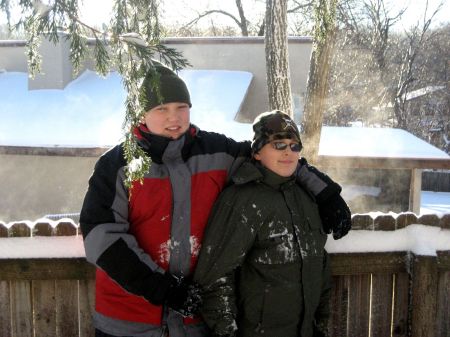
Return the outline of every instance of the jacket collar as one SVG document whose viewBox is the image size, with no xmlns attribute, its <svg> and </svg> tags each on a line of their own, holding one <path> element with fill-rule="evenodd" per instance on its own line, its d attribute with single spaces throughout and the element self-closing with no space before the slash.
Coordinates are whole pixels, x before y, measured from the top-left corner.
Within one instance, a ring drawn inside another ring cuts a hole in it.
<svg viewBox="0 0 450 337">
<path fill-rule="evenodd" d="M 145 124 L 141 124 L 133 129 L 133 133 L 139 145 L 151 156 L 153 161 L 161 163 L 164 154 L 170 142 L 182 142 L 183 145 L 179 147 L 181 150 L 183 155 L 188 152 L 189 149 L 194 140 L 197 136 L 199 130 L 197 126 L 191 124 L 185 134 L 176 140 L 166 137 L 154 134 L 150 132 Z"/>
<path fill-rule="evenodd" d="M 263 183 L 275 189 L 282 189 L 291 185 L 295 183 L 295 176 L 283 177 L 264 167 L 258 161 L 245 161 L 233 176 L 232 178 L 233 182 L 237 185 L 242 185 L 254 181 Z"/>
</svg>

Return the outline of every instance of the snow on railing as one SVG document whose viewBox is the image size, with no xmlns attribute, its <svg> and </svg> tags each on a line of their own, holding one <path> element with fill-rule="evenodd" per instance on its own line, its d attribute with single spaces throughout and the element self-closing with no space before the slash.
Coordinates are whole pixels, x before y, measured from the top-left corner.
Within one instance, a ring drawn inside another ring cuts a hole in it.
<svg viewBox="0 0 450 337">
<path fill-rule="evenodd" d="M 363 214 L 354 214 L 352 217 L 352 230 L 372 230 L 391 231 L 404 228 L 410 225 L 415 224 L 438 227 L 442 229 L 450 229 L 450 214 L 436 215 L 438 214 L 424 214 L 419 216 L 411 212 L 395 213 L 391 213 L 372 212 Z M 79 225 L 69 218 L 63 218 L 55 220 L 48 218 L 42 218 L 35 221 L 26 220 L 7 223 L 0 221 L 0 237 L 24 237 L 47 236 L 60 236 L 81 235 Z"/>
</svg>

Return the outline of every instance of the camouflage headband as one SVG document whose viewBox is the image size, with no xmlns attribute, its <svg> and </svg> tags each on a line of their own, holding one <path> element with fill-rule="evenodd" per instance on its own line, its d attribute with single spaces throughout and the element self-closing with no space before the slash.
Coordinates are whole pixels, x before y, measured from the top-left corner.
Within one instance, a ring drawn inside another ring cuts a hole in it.
<svg viewBox="0 0 450 337">
<path fill-rule="evenodd" d="M 254 137 L 252 144 L 252 152 L 255 153 L 259 151 L 264 145 L 275 139 L 292 139 L 301 143 L 299 131 L 296 124 L 290 117 L 290 116 L 279 110 L 273 110 L 275 111 L 266 112 L 259 115 L 255 120 L 253 124 Z"/>
</svg>

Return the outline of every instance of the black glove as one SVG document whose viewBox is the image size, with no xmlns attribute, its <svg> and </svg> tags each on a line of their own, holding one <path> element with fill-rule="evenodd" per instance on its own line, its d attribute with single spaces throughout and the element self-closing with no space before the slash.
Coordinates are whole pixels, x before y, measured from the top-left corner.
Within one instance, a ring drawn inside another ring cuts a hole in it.
<svg viewBox="0 0 450 337">
<path fill-rule="evenodd" d="M 143 289 L 143 295 L 146 300 L 155 305 L 163 305 L 172 289 L 176 287 L 178 283 L 178 279 L 173 276 L 167 272 L 163 274 L 159 272 L 155 271 L 153 272 L 149 272 L 148 276 L 141 282 L 141 286 Z"/>
<path fill-rule="evenodd" d="M 351 228 L 352 225 L 351 220 L 351 212 L 349 208 L 343 198 L 338 194 L 334 194 L 326 199 L 318 203 L 320 216 L 321 218 L 324 230 L 327 233 L 333 233 L 333 238 L 336 240 L 341 238 L 347 234 Z"/>
<path fill-rule="evenodd" d="M 184 316 L 192 316 L 198 313 L 199 308 L 201 305 L 200 287 L 196 284 L 191 282 L 187 279 L 180 278 L 178 279 L 172 275 L 171 276 L 174 280 L 174 281 L 170 289 L 168 290 L 166 298 L 166 303 L 168 307 Z"/>
<path fill-rule="evenodd" d="M 309 165 L 305 158 L 300 158 L 300 165 L 297 166 L 296 177 L 297 182 L 302 186 L 310 193 L 315 197 L 318 204 L 335 194 L 339 194 L 341 191 L 340 185 L 335 182 L 326 174 L 318 170 L 313 166 Z"/>
<path fill-rule="evenodd" d="M 340 195 L 341 189 L 340 185 L 335 182 L 327 175 L 307 163 L 306 159 L 301 158 L 296 174 L 297 182 L 303 186 L 308 191 L 313 194 L 319 207 L 319 211 L 325 233 L 329 233 L 333 232 L 333 236 L 335 240 L 339 239 L 346 235 L 351 228 L 351 213 L 346 203 Z"/>
<path fill-rule="evenodd" d="M 184 316 L 191 316 L 197 312 L 201 304 L 200 290 L 199 287 L 194 284 L 189 283 L 188 280 L 182 278 L 178 278 L 167 272 L 163 274 L 158 272 L 151 272 L 145 279 L 143 283 L 145 285 L 143 297 L 151 303 L 155 305 L 161 305 L 165 304 L 173 310 L 178 312 Z"/>
</svg>

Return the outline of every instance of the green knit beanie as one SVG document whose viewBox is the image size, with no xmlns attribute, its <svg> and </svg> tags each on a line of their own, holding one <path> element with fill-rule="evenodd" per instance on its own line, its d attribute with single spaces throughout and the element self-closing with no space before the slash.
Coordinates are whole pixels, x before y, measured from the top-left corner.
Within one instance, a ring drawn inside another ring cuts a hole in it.
<svg viewBox="0 0 450 337">
<path fill-rule="evenodd" d="M 177 102 L 186 103 L 191 107 L 190 95 L 186 85 L 182 79 L 173 71 L 160 63 L 155 63 L 155 71 L 149 71 L 145 77 L 141 86 L 139 100 L 145 111 L 147 111 L 161 104 Z M 157 83 L 159 87 L 159 96 L 157 88 L 152 87 L 154 83 Z M 157 78 L 159 75 L 159 84 Z"/>
</svg>

